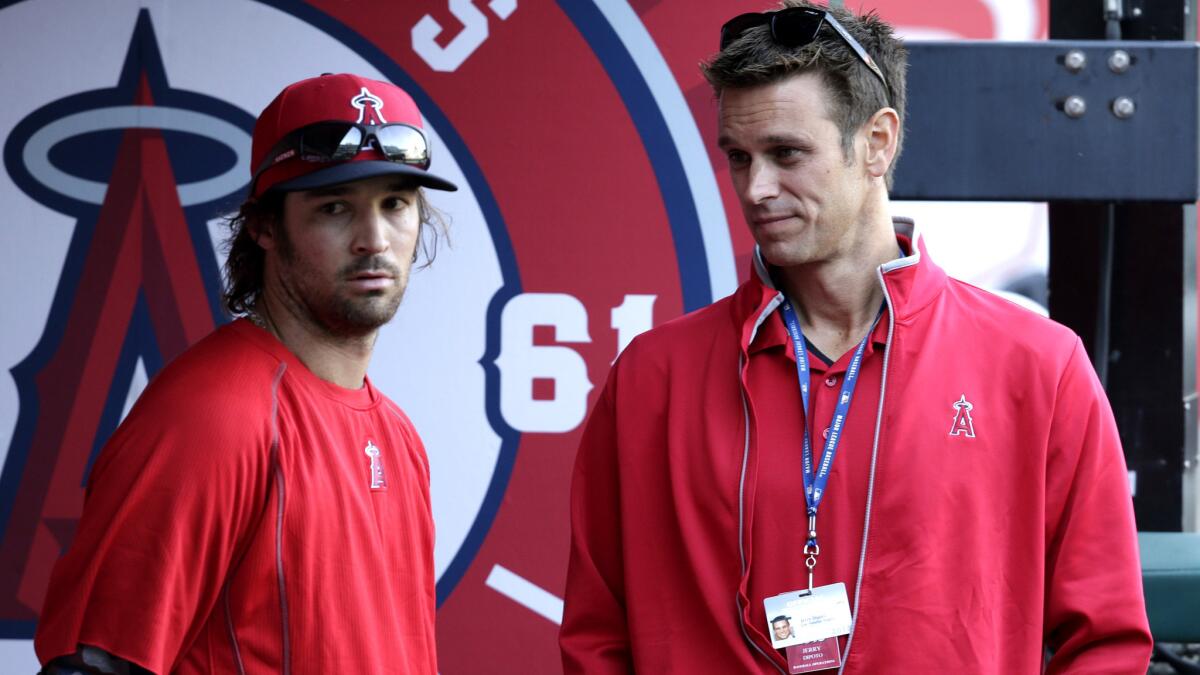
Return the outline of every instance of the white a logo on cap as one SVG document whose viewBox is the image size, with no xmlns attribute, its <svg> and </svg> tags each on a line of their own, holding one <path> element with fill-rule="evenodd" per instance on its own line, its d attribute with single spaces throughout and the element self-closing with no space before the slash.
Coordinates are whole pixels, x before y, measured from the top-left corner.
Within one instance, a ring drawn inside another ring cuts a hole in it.
<svg viewBox="0 0 1200 675">
<path fill-rule="evenodd" d="M 366 87 L 362 87 L 360 93 L 351 99 L 350 104 L 359 111 L 357 122 L 361 124 L 376 125 L 385 124 L 386 121 L 382 114 L 383 100 L 371 93 Z"/>
</svg>

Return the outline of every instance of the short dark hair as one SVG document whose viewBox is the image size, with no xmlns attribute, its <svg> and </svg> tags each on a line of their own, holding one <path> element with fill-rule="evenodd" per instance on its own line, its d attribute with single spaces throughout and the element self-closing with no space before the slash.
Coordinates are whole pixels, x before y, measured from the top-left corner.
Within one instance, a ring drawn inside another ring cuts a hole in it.
<svg viewBox="0 0 1200 675">
<path fill-rule="evenodd" d="M 779 615 L 772 619 L 770 622 L 772 625 L 778 622 L 790 622 L 790 617 L 783 615 Z"/>
<path fill-rule="evenodd" d="M 791 48 L 775 43 L 767 25 L 750 28 L 701 66 L 702 72 L 719 98 L 725 89 L 747 88 L 776 82 L 798 74 L 814 72 L 820 76 L 831 95 L 827 102 L 831 118 L 839 128 L 844 156 L 849 158 L 855 133 L 880 109 L 889 106 L 896 110 L 900 123 L 896 152 L 886 178 L 889 188 L 892 182 L 892 175 L 902 147 L 906 100 L 907 50 L 889 25 L 872 12 L 857 16 L 843 8 L 826 7 L 807 0 L 782 0 L 781 7 L 806 7 L 830 12 L 873 58 L 887 81 L 887 88 L 831 28 L 823 27 L 815 41 L 800 48 Z"/>
<path fill-rule="evenodd" d="M 252 313 L 262 290 L 265 252 L 256 240 L 264 227 L 283 222 L 285 192 L 269 191 L 258 198 L 247 199 L 236 214 L 225 220 L 230 233 L 224 244 L 228 254 L 224 269 L 225 288 L 223 295 L 224 308 L 232 316 Z M 417 188 L 417 200 L 420 228 L 418 251 L 414 253 L 414 261 L 424 258 L 418 269 L 428 267 L 435 259 L 440 240 L 449 236 L 446 217 L 430 204 L 423 188 Z M 287 236 L 283 229 L 279 228 L 280 236 Z"/>
</svg>

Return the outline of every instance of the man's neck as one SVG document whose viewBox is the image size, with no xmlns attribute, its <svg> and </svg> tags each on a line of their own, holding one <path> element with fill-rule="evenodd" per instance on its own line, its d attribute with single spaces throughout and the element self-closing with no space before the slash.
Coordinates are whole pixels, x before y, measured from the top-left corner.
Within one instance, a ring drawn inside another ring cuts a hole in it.
<svg viewBox="0 0 1200 675">
<path fill-rule="evenodd" d="M 357 389 L 363 386 L 378 331 L 360 337 L 337 338 L 323 331 L 312 322 L 300 319 L 295 312 L 288 310 L 279 299 L 265 294 L 259 298 L 255 312 L 262 321 L 261 325 L 270 332 L 302 362 L 309 370 L 322 379 L 347 389 Z"/>
<path fill-rule="evenodd" d="M 899 251 L 890 223 L 886 233 L 879 228 L 847 254 L 830 260 L 787 268 L 776 268 L 774 274 L 781 288 L 794 304 L 805 338 L 824 354 L 836 360 L 859 343 L 870 330 L 879 312 L 884 296 L 876 275 L 878 266 L 896 258 Z"/>
</svg>

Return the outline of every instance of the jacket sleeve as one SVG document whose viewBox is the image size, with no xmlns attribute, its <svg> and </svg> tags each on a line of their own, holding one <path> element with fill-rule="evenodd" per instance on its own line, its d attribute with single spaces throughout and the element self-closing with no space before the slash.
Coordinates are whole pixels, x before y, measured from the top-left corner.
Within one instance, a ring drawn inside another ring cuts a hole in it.
<svg viewBox="0 0 1200 675">
<path fill-rule="evenodd" d="M 1052 418 L 1046 470 L 1046 573 L 1045 641 L 1053 653 L 1046 674 L 1146 673 L 1152 645 L 1143 597 L 1136 530 L 1123 453 L 1110 405 L 1078 339 L 1061 378 Z"/>
<path fill-rule="evenodd" d="M 583 674 L 598 675 L 633 672 L 624 600 L 620 500 L 620 486 L 614 394 L 617 365 L 592 412 L 582 437 L 573 474 L 570 503 L 571 538 L 563 621 L 559 637 L 565 675 Z"/>
</svg>

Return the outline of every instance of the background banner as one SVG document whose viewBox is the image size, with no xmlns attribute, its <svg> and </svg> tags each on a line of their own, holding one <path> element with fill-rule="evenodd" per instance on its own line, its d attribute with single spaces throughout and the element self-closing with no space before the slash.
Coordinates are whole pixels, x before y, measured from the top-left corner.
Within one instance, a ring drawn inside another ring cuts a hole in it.
<svg viewBox="0 0 1200 675">
<path fill-rule="evenodd" d="M 377 385 L 409 413 L 429 448 L 437 537 L 439 661 L 442 673 L 539 673 L 559 670 L 556 639 L 567 560 L 569 479 L 580 428 L 614 358 L 636 334 L 728 294 L 746 274 L 752 246 L 715 142 L 716 104 L 696 65 L 716 50 L 719 25 L 737 13 L 769 8 L 769 3 L 732 0 L 412 0 L 395 4 L 354 0 L 210 0 L 206 2 L 26 0 L 0 3 L 0 147 L 0 554 L 0 658 L 6 672 L 34 672 L 31 639 L 53 563 L 72 540 L 90 464 L 147 382 L 167 361 L 227 319 L 218 305 L 226 216 L 245 196 L 253 118 L 285 84 L 325 72 L 351 72 L 396 82 L 416 98 L 434 142 L 433 169 L 463 189 L 430 197 L 452 222 L 450 240 L 431 267 L 414 274 L 400 314 L 381 334 L 370 372 Z M 1033 205 L 950 206 L 897 203 L 897 214 L 916 215 L 935 257 L 956 275 L 996 289 L 1045 272 L 1044 209 Z M 910 39 L 1037 39 L 1046 33 L 1046 3 L 1040 0 L 878 0 L 872 7 Z"/>
</svg>

